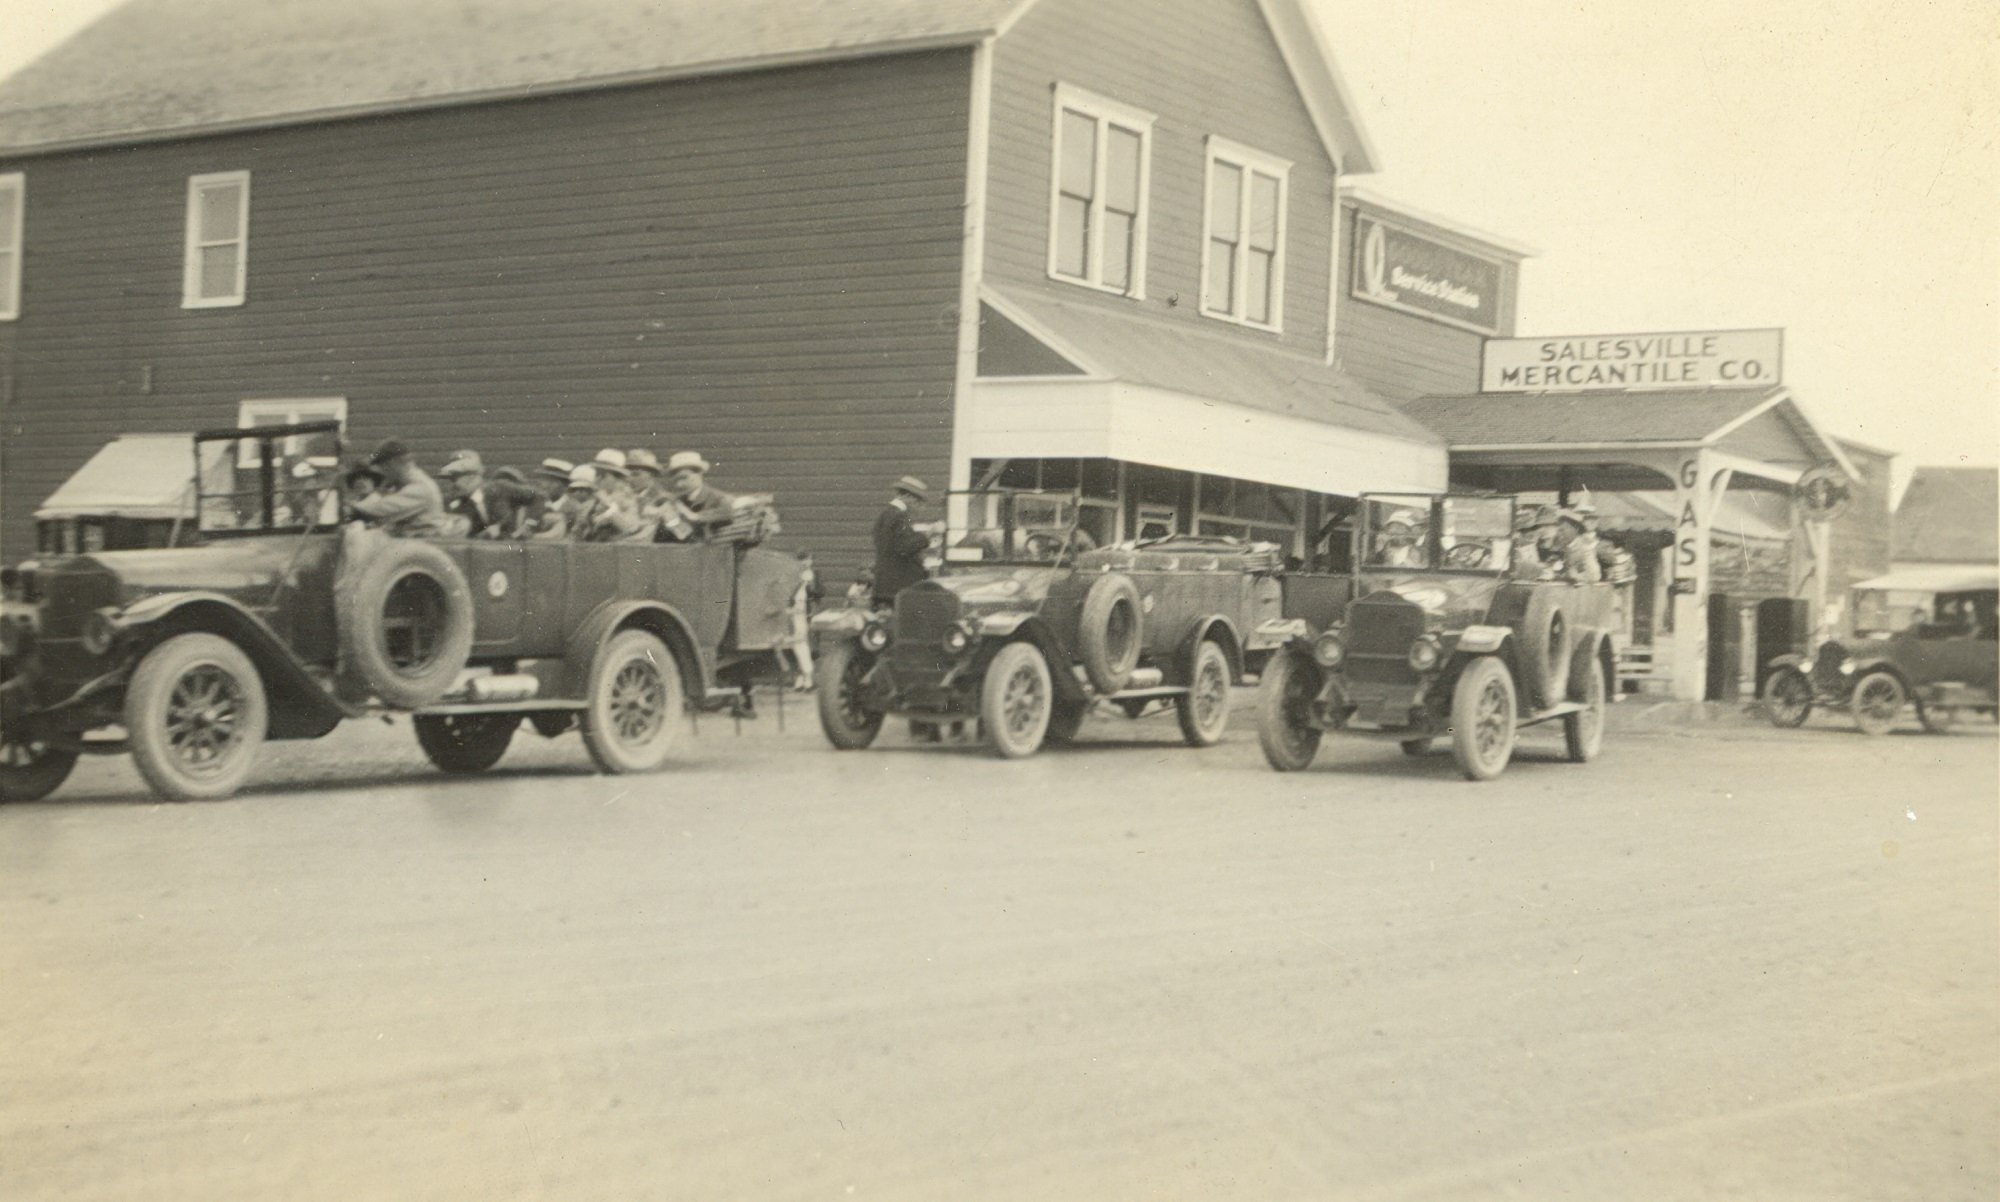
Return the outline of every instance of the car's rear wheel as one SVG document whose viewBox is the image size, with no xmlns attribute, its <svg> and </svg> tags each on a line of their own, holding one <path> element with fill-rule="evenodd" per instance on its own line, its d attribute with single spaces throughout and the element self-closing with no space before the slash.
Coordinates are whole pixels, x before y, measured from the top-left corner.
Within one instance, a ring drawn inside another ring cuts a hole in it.
<svg viewBox="0 0 2000 1202">
<path fill-rule="evenodd" d="M 867 707 L 862 700 L 862 684 L 873 663 L 873 656 L 866 655 L 854 641 L 840 641 L 825 647 L 817 665 L 817 709 L 823 732 L 832 746 L 843 751 L 865 749 L 875 740 L 883 723 L 884 715 Z M 913 722 L 911 728 L 914 737 L 918 724 Z"/>
<path fill-rule="evenodd" d="M 65 781 L 78 760 L 78 752 L 55 748 L 45 740 L 9 734 L 0 735 L 0 802 L 20 802 L 37 801 L 49 795 Z"/>
<path fill-rule="evenodd" d="M 1809 677 L 1797 667 L 1787 665 L 1775 669 L 1766 680 L 1764 692 L 1764 708 L 1773 725 L 1782 728 L 1796 728 L 1802 725 L 1810 715 L 1814 700 L 1814 693 Z"/>
<path fill-rule="evenodd" d="M 1267 760 L 1276 771 L 1301 771 L 1311 764 L 1322 741 L 1323 732 L 1311 721 L 1311 708 L 1322 684 L 1318 668 L 1306 656 L 1282 649 L 1272 655 L 1261 674 L 1257 699 L 1259 743 Z"/>
<path fill-rule="evenodd" d="M 267 730 L 268 712 L 263 682 L 248 656 L 234 644 L 214 634 L 194 632 L 171 636 L 144 655 L 125 690 L 124 720 L 135 765 L 157 794 L 174 801 L 229 797 L 239 788 L 253 767 Z"/>
<path fill-rule="evenodd" d="M 1562 718 L 1567 758 L 1571 763 L 1586 763 L 1597 758 L 1602 749 L 1607 702 L 1605 677 L 1594 655 L 1588 662 L 1578 661 L 1583 673 L 1580 683 L 1581 698 L 1574 698 L 1584 706 L 1580 711 L 1566 715 Z"/>
<path fill-rule="evenodd" d="M 1470 780 L 1491 780 L 1502 773 L 1510 760 L 1515 745 L 1518 707 L 1515 686 L 1505 664 L 1493 656 L 1480 656 L 1467 665 L 1455 685 L 1452 702 L 1453 753 L 1463 774 Z"/>
<path fill-rule="evenodd" d="M 1919 701 L 1917 705 L 1917 713 L 1920 723 L 1926 731 L 1936 734 L 1945 734 L 1950 732 L 1956 724 L 1957 712 L 1955 707 L 1943 705 L 1926 703 Z"/>
<path fill-rule="evenodd" d="M 982 685 L 981 718 L 985 736 L 995 752 L 1003 758 L 1025 758 L 1039 749 L 1045 738 L 1054 706 L 1052 678 L 1045 658 L 1039 648 L 1030 642 L 1013 642 L 1001 648 L 989 665 Z"/>
<path fill-rule="evenodd" d="M 1192 747 L 1209 747 L 1220 741 L 1227 727 L 1232 673 L 1227 653 L 1214 640 L 1204 639 L 1197 647 L 1187 693 L 1175 698 L 1178 721 L 1185 742 Z"/>
<path fill-rule="evenodd" d="M 692 732 L 679 664 L 664 642 L 649 632 L 629 628 L 614 634 L 598 653 L 591 669 L 588 701 L 582 721 L 585 745 L 599 771 L 609 774 L 646 772 L 662 768 L 685 744 Z"/>
<path fill-rule="evenodd" d="M 445 773 L 464 775 L 480 773 L 492 767 L 504 755 L 523 717 L 520 713 L 417 715 L 412 722 L 419 745 L 431 762 Z"/>
<path fill-rule="evenodd" d="M 1857 726 L 1865 733 L 1878 736 L 1889 733 L 1907 700 L 1906 690 L 1894 675 L 1884 670 L 1865 674 L 1857 683 L 1852 696 L 1851 707 Z"/>
</svg>

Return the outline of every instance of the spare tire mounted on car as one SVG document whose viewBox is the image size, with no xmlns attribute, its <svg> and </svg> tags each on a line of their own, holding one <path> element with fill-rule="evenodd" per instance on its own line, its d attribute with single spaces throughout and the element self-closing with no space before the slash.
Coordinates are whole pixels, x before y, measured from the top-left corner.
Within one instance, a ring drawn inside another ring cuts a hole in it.
<svg viewBox="0 0 2000 1202">
<path fill-rule="evenodd" d="M 1092 582 L 1083 602 L 1078 624 L 1078 652 L 1091 684 L 1102 693 L 1115 693 L 1125 687 L 1137 665 L 1142 647 L 1142 607 L 1138 588 L 1128 576 L 1111 572 Z"/>
<path fill-rule="evenodd" d="M 374 531 L 358 531 L 342 540 L 343 562 L 335 598 L 343 671 L 387 705 L 410 709 L 432 703 L 446 692 L 465 666 L 472 647 L 474 615 L 470 590 L 461 569 L 442 549 L 421 541 L 391 538 Z"/>
<path fill-rule="evenodd" d="M 1526 684 L 1531 704 L 1537 708 L 1546 708 L 1564 700 L 1569 687 L 1573 642 L 1558 596 L 1552 588 L 1536 588 L 1530 598 L 1517 630 L 1518 668 Z"/>
</svg>

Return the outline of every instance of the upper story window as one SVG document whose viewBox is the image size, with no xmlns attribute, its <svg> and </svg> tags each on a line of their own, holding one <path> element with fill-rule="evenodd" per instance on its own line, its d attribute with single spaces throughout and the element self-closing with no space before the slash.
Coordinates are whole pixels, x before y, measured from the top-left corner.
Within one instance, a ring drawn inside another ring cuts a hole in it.
<svg viewBox="0 0 2000 1202">
<path fill-rule="evenodd" d="M 183 290 L 183 308 L 238 306 L 244 302 L 250 180 L 247 170 L 194 176 L 188 181 Z"/>
<path fill-rule="evenodd" d="M 1055 103 L 1048 273 L 1052 277 L 1139 298 L 1144 292 L 1149 152 L 1153 115 L 1064 85 L 1057 85 Z"/>
<path fill-rule="evenodd" d="M 15 320 L 20 313 L 25 197 L 25 176 L 18 173 L 0 174 L 0 320 Z"/>
<path fill-rule="evenodd" d="M 1290 163 L 1215 136 L 1208 139 L 1202 313 L 1214 317 L 1274 331 L 1282 327 L 1286 187 Z"/>
</svg>

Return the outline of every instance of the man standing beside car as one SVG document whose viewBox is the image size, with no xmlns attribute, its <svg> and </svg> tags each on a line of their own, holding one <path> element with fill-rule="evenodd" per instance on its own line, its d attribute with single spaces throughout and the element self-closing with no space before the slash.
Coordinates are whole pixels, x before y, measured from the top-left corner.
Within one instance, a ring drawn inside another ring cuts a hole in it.
<svg viewBox="0 0 2000 1202">
<path fill-rule="evenodd" d="M 928 537 L 916 528 L 910 517 L 911 506 L 929 501 L 928 487 L 922 479 L 906 475 L 895 483 L 892 499 L 876 520 L 873 531 L 875 558 L 873 573 L 873 601 L 878 606 L 888 606 L 903 588 L 927 578 L 923 557 L 929 545 Z"/>
<path fill-rule="evenodd" d="M 392 535 L 420 537 L 437 535 L 442 527 L 444 504 L 440 488 L 431 477 L 416 465 L 413 453 L 400 439 L 390 438 L 379 444 L 368 463 L 383 476 L 384 487 L 371 495 L 350 502 L 350 508 L 357 515 Z"/>
</svg>

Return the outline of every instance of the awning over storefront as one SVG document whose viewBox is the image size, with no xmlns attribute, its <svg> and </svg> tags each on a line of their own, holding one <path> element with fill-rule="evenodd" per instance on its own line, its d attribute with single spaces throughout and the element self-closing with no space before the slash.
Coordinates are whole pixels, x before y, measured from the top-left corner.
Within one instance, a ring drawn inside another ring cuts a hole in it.
<svg viewBox="0 0 2000 1202">
<path fill-rule="evenodd" d="M 190 518 L 194 515 L 192 483 L 195 444 L 191 434 L 127 434 L 105 445 L 47 499 L 35 516 L 40 519 L 86 516 L 117 516 L 137 518 Z M 219 455 L 227 448 L 215 443 L 212 452 Z"/>
<path fill-rule="evenodd" d="M 1818 463 L 1835 463 L 1853 479 L 1859 476 L 1847 456 L 1782 386 L 1741 389 L 1719 388 L 1480 394 L 1422 397 L 1404 406 L 1407 413 L 1446 438 L 1456 467 L 1490 469 L 1495 485 L 1523 491 L 1547 485 L 1529 482 L 1527 475 L 1567 468 L 1572 482 L 1605 489 L 1660 487 L 1667 482 L 1634 478 L 1627 467 L 1660 452 L 1705 449 L 1741 476 L 1787 485 Z"/>
<path fill-rule="evenodd" d="M 1029 336 L 1045 349 L 1037 375 L 982 375 L 975 380 L 963 428 L 963 449 L 970 458 L 1101 457 L 1338 494 L 1392 490 L 1443 491 L 1448 480 L 1444 440 L 1343 373 L 1317 359 L 1245 343 L 1237 336 L 1020 291 L 986 289 L 985 304 L 1010 326 L 1007 337 Z"/>
<path fill-rule="evenodd" d="M 1886 574 L 1856 583 L 1852 589 L 1904 592 L 1953 593 L 2000 588 L 2000 566 L 1968 565 L 1925 565 L 1901 568 Z"/>
</svg>

